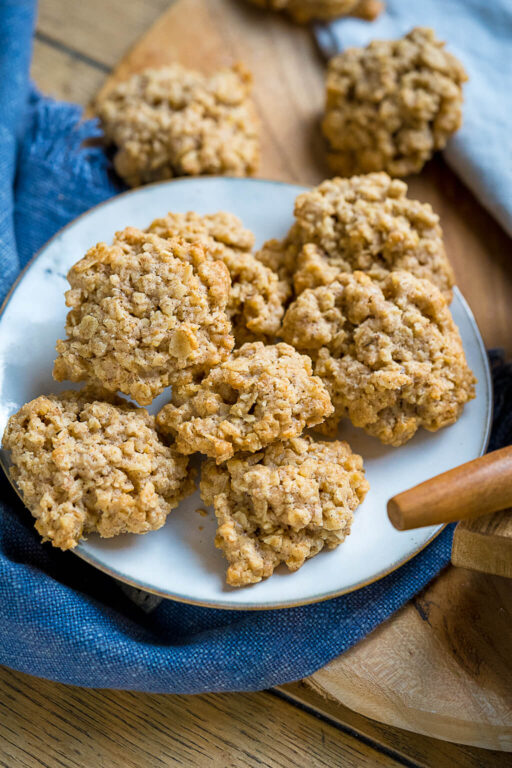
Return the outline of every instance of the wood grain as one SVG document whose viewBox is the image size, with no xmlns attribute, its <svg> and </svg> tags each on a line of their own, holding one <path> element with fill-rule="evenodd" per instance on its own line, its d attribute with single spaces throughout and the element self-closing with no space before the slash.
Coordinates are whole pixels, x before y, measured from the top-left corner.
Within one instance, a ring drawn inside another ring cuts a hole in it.
<svg viewBox="0 0 512 768">
<path fill-rule="evenodd" d="M 356 711 L 381 722 L 455 742 L 502 750 L 512 751 L 512 669 L 510 663 L 510 649 L 512 645 L 512 592 L 508 580 L 451 567 L 419 596 L 355 647 L 314 674 L 310 681 L 314 687 Z"/>
<path fill-rule="evenodd" d="M 403 764 L 387 754 L 280 699 L 267 693 L 241 694 L 212 694 L 198 697 L 142 694 L 131 692 L 80 689 L 50 682 L 0 668 L 0 765 L 9 768 L 149 768 L 176 766 L 189 768 L 226 767 L 247 768 L 296 768 L 301 765 L 310 768 L 375 768 L 394 768 Z"/>
<path fill-rule="evenodd" d="M 512 509 L 507 509 L 500 513 L 489 515 L 470 521 L 465 521 L 457 526 L 454 536 L 452 551 L 452 563 L 456 566 L 473 569 L 481 572 L 494 574 L 503 577 L 512 578 Z"/>
<path fill-rule="evenodd" d="M 456 715 L 455 735 L 465 742 L 507 749 L 512 710 L 510 676 L 506 661 L 512 643 L 509 600 L 500 580 L 449 568 L 420 597 L 347 654 L 313 676 L 310 684 L 359 711 L 407 729 L 417 729 L 417 719 L 423 732 L 452 739 L 451 716 Z M 323 65 L 307 31 L 273 15 L 262 14 L 237 0 L 210 0 L 192 7 L 187 0 L 180 0 L 181 12 L 174 6 L 116 69 L 116 80 L 149 63 L 163 63 L 175 57 L 192 66 L 212 66 L 242 57 L 256 72 L 256 98 L 265 138 L 262 176 L 305 183 L 317 183 L 326 173 L 317 122 L 322 105 Z M 431 202 L 441 216 L 449 255 L 455 266 L 458 283 L 473 309 L 487 346 L 502 346 L 511 354 L 510 311 L 512 292 L 510 240 L 438 157 L 419 176 L 410 180 L 410 195 Z M 431 760 L 421 744 L 422 736 L 389 729 L 353 712 L 347 727 L 355 728 L 354 717 L 365 734 L 389 733 L 387 744 L 396 740 L 413 765 L 446 766 L 506 765 L 509 757 L 491 755 L 452 745 L 438 743 Z M 80 52 L 93 52 L 92 34 L 117 51 L 144 29 L 131 28 L 125 39 L 124 13 L 111 17 L 112 0 L 90 0 L 86 3 L 73 2 L 73 29 Z M 69 61 L 60 57 L 52 71 L 38 72 L 50 86 L 53 76 L 59 85 L 52 90 L 73 89 L 74 74 Z M 84 691 L 75 691 L 72 707 L 68 701 L 68 721 L 80 724 L 80 714 L 89 704 Z M 66 16 L 70 0 L 41 0 L 41 17 L 46 6 L 52 6 L 55 21 Z M 343 705 L 331 703 L 312 690 L 300 699 L 307 705 L 311 698 L 326 704 L 317 708 L 329 717 L 333 707 L 349 712 Z M 85 103 L 96 93 L 91 81 L 88 92 L 84 84 L 76 98 Z M 34 696 L 47 683 L 35 680 L 29 696 Z M 246 711 L 246 698 L 234 696 L 242 713 Z M 69 750 L 79 749 L 68 735 Z M 98 22 L 93 32 L 89 26 L 91 17 Z M 37 745 L 47 748 L 43 733 Z M 104 53 L 97 53 L 103 62 L 109 61 Z M 439 677 L 442 683 L 438 692 L 435 683 Z M 477 717 L 475 730 L 471 717 Z M 272 765 L 263 757 L 263 765 Z"/>
<path fill-rule="evenodd" d="M 507 446 L 447 471 L 395 496 L 388 501 L 387 508 L 389 519 L 398 530 L 407 530 L 427 526 L 472 519 L 487 514 L 507 509 L 512 503 L 512 446 Z M 485 525 L 490 547 L 494 528 L 500 528 L 497 522 L 494 527 L 492 518 L 486 524 L 480 523 L 476 527 Z M 508 514 L 500 516 L 501 526 L 507 529 Z M 512 538 L 512 518 L 510 518 L 510 529 Z"/>
<path fill-rule="evenodd" d="M 57 43 L 70 49 L 71 53 L 80 54 L 109 69 L 113 68 L 127 50 L 140 36 L 171 4 L 170 0 L 89 0 L 82 2 L 78 0 L 45 0 L 39 3 L 38 34 L 44 35 Z M 98 89 L 93 89 L 88 92 L 88 98 L 79 100 L 85 104 Z"/>
<path fill-rule="evenodd" d="M 56 48 L 46 41 L 35 39 L 34 44 L 34 53 L 31 74 L 39 89 L 48 95 L 69 101 L 83 103 L 89 99 L 91 94 L 101 87 L 106 75 L 105 71 L 90 64 L 64 50 Z"/>
<path fill-rule="evenodd" d="M 281 686 L 278 691 L 289 700 L 308 707 L 312 712 L 317 712 L 351 733 L 355 732 L 362 738 L 366 738 L 397 755 L 405 761 L 410 761 L 423 768 L 484 768 L 501 768 L 510 764 L 510 756 L 502 752 L 454 744 L 386 725 L 360 715 L 305 681 Z"/>
</svg>

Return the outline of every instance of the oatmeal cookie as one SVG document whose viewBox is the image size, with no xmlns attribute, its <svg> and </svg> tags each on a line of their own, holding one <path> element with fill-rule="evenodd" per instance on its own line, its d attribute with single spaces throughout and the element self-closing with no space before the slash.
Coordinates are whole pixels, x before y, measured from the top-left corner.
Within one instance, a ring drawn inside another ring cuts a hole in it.
<svg viewBox="0 0 512 768">
<path fill-rule="evenodd" d="M 303 290 L 329 284 L 342 272 L 364 271 L 376 279 L 382 279 L 393 270 L 406 270 L 420 278 L 429 279 L 443 292 L 447 300 L 451 302 L 454 274 L 445 252 L 439 218 L 430 205 L 407 197 L 407 186 L 403 181 L 391 178 L 385 173 L 373 173 L 348 179 L 340 178 L 329 179 L 297 197 L 294 210 L 295 221 L 284 240 L 268 240 L 255 257 L 277 273 L 282 282 L 292 282 L 295 294 L 300 294 Z"/>
<path fill-rule="evenodd" d="M 223 263 L 209 259 L 200 243 L 190 244 L 183 240 L 167 240 L 134 228 L 129 228 L 117 233 L 112 245 L 99 243 L 71 268 L 68 277 L 71 288 L 66 294 L 66 304 L 72 308 L 67 317 L 66 330 L 68 338 L 57 342 L 58 357 L 55 362 L 53 375 L 58 380 L 98 382 L 111 391 L 120 391 L 132 397 L 142 405 L 147 405 L 180 375 L 204 373 L 227 357 L 234 344 L 230 323 L 225 311 L 230 289 L 229 273 Z"/>
<path fill-rule="evenodd" d="M 218 467 L 211 458 L 202 466 L 201 493 L 204 503 L 213 505 L 218 522 L 215 545 L 222 550 L 228 562 L 227 583 L 233 586 L 243 586 L 266 579 L 282 561 L 294 572 L 324 547 L 332 549 L 338 546 L 350 532 L 354 512 L 364 499 L 369 487 L 364 475 L 362 457 L 353 453 L 346 442 L 318 442 L 308 435 L 272 444 L 257 454 L 241 454 Z"/>
<path fill-rule="evenodd" d="M 117 86 L 98 102 L 96 107 L 107 141 L 116 148 L 114 163 L 116 170 L 129 186 L 135 187 L 150 182 L 188 175 L 221 174 L 236 176 L 250 175 L 258 168 L 259 156 L 258 122 L 250 96 L 252 81 L 250 73 L 240 64 L 215 72 L 210 77 L 174 64 L 160 69 L 147 69 Z"/>
<path fill-rule="evenodd" d="M 377 437 L 384 443 L 399 446 L 409 440 L 421 426 L 432 432 L 455 422 L 461 414 L 465 403 L 474 398 L 474 377 L 466 362 L 460 337 L 443 295 L 428 280 L 421 280 L 406 272 L 391 272 L 380 284 L 361 272 L 343 274 L 331 285 L 305 290 L 289 308 L 284 318 L 283 337 L 300 351 L 309 353 L 315 361 L 315 373 L 322 378 L 329 391 L 336 412 L 328 424 L 333 430 L 340 418 L 348 416 L 354 425 Z"/>
<path fill-rule="evenodd" d="M 373 41 L 365 48 L 349 48 L 329 61 L 326 91 L 326 110 L 322 128 L 329 145 L 328 160 L 333 171 L 344 176 L 375 171 L 386 171 L 393 176 L 403 176 L 419 172 L 435 151 L 444 148 L 450 136 L 460 127 L 462 120 L 462 85 L 468 78 L 460 62 L 445 49 L 430 28 L 415 28 L 401 39 L 388 41 Z"/>
<path fill-rule="evenodd" d="M 326 21 L 353 13 L 360 13 L 365 17 L 371 19 L 375 18 L 381 10 L 381 4 L 370 0 L 249 0 L 254 4 L 266 9 L 276 11 L 285 11 L 298 23 L 306 23 L 312 20 L 322 20 Z"/>
<path fill-rule="evenodd" d="M 333 413 L 333 409 L 326 388 L 320 379 L 312 374 L 311 360 L 285 343 L 267 346 L 260 342 L 246 343 L 233 352 L 227 361 L 212 369 L 200 384 L 190 384 L 173 388 L 172 401 L 161 410 L 157 417 L 157 426 L 162 432 L 176 435 L 176 449 L 187 455 L 199 451 L 221 462 L 230 458 L 238 451 L 257 451 L 274 441 L 288 439 L 299 435 L 304 429 L 318 424 Z"/>
<path fill-rule="evenodd" d="M 293 287 L 293 276 L 295 272 L 297 259 L 302 246 L 299 245 L 295 226 L 294 224 L 285 238 L 281 239 L 274 238 L 265 242 L 261 248 L 255 254 L 255 258 L 277 274 L 282 284 L 289 286 L 287 295 L 291 295 Z"/>
<path fill-rule="evenodd" d="M 329 284 L 342 272 L 364 271 L 377 279 L 382 279 L 393 270 L 405 270 L 420 278 L 430 279 L 451 302 L 454 274 L 445 252 L 439 218 L 430 205 L 408 198 L 406 184 L 383 173 L 373 173 L 348 179 L 338 178 L 326 180 L 317 187 L 298 196 L 295 205 L 295 224 L 289 236 L 303 249 L 298 252 L 293 279 L 296 294 L 305 289 Z"/>
<path fill-rule="evenodd" d="M 232 323 L 236 345 L 241 346 L 244 342 L 259 340 L 268 342 L 276 336 L 279 330 L 284 312 L 284 302 L 289 292 L 288 284 L 279 280 L 274 272 L 255 259 L 251 251 L 254 244 L 254 234 L 243 227 L 242 222 L 233 214 L 222 212 L 201 216 L 196 213 L 169 213 L 166 217 L 155 220 L 149 227 L 149 231 L 165 238 L 181 237 L 190 242 L 200 240 L 211 259 L 223 261 L 231 276 L 231 287 L 226 312 Z"/>
<path fill-rule="evenodd" d="M 192 476 L 187 470 L 187 459 L 162 442 L 155 430 L 154 417 L 110 393 L 88 388 L 80 392 L 68 391 L 58 395 L 41 396 L 26 404 L 10 418 L 3 437 L 3 448 L 11 452 L 12 476 L 21 492 L 25 503 L 36 520 L 35 527 L 44 540 L 63 550 L 74 548 L 82 537 L 93 532 L 109 537 L 128 532 L 141 534 L 162 527 L 170 511 L 193 490 Z"/>
</svg>

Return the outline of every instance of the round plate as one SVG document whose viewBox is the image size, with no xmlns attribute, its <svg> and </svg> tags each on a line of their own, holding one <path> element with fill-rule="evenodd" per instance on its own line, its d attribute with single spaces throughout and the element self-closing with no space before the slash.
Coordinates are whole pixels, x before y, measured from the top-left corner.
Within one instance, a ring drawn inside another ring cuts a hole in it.
<svg viewBox="0 0 512 768">
<path fill-rule="evenodd" d="M 390 448 L 343 421 L 339 435 L 363 456 L 371 491 L 356 513 L 351 535 L 335 550 L 322 552 L 293 574 L 281 565 L 270 579 L 249 587 L 236 589 L 224 585 L 226 563 L 221 552 L 214 547 L 215 519 L 212 509 L 205 518 L 196 511 L 202 506 L 198 492 L 181 503 L 160 530 L 141 536 L 127 534 L 113 539 L 102 539 L 93 534 L 75 550 L 80 557 L 116 578 L 162 596 L 200 605 L 234 609 L 279 608 L 326 599 L 361 587 L 393 571 L 425 547 L 443 527 L 432 527 L 400 533 L 389 524 L 385 504 L 392 495 L 482 454 L 487 446 L 492 405 L 490 378 L 485 350 L 472 314 L 460 293 L 455 289 L 452 311 L 464 344 L 468 362 L 478 378 L 477 398 L 467 405 L 457 424 L 433 434 L 422 430 L 402 448 Z M 115 231 L 130 225 L 142 228 L 169 211 L 182 212 L 193 210 L 201 214 L 225 210 L 233 212 L 255 233 L 257 247 L 269 238 L 284 236 L 292 222 L 294 199 L 304 188 L 268 181 L 222 178 L 172 180 L 125 193 L 89 211 L 62 230 L 39 253 L 20 277 L 4 306 L 0 321 L 0 435 L 10 415 L 39 394 L 60 391 L 70 386 L 54 383 L 51 374 L 57 338 L 64 338 L 66 272 L 98 240 L 111 241 Z M 166 391 L 148 409 L 155 413 L 170 397 Z M 7 470 L 8 456 L 2 452 L 2 466 Z"/>
</svg>

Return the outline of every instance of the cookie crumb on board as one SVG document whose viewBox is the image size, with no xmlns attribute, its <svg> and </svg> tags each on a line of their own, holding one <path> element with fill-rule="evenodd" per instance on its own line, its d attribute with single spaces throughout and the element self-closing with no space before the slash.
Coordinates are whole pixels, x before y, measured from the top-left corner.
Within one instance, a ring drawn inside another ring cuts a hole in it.
<svg viewBox="0 0 512 768">
<path fill-rule="evenodd" d="M 284 11 L 298 23 L 306 23 L 313 20 L 326 21 L 351 14 L 370 20 L 376 18 L 383 8 L 383 4 L 377 0 L 249 0 L 254 4 L 266 9 L 276 11 Z"/>
</svg>

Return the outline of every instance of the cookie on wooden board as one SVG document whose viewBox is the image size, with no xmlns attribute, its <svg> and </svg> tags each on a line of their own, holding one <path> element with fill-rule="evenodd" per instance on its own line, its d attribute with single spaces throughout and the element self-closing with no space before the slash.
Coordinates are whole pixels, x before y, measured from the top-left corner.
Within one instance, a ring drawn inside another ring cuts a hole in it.
<svg viewBox="0 0 512 768">
<path fill-rule="evenodd" d="M 393 176 L 403 176 L 419 172 L 436 151 L 444 148 L 450 136 L 458 130 L 462 121 L 462 86 L 468 77 L 460 61 L 447 51 L 431 29 L 417 27 L 399 40 L 374 40 L 365 48 L 349 48 L 329 61 L 326 85 L 326 109 L 322 127 L 328 143 L 328 161 L 333 172 L 343 176 L 384 170 Z"/>
</svg>

